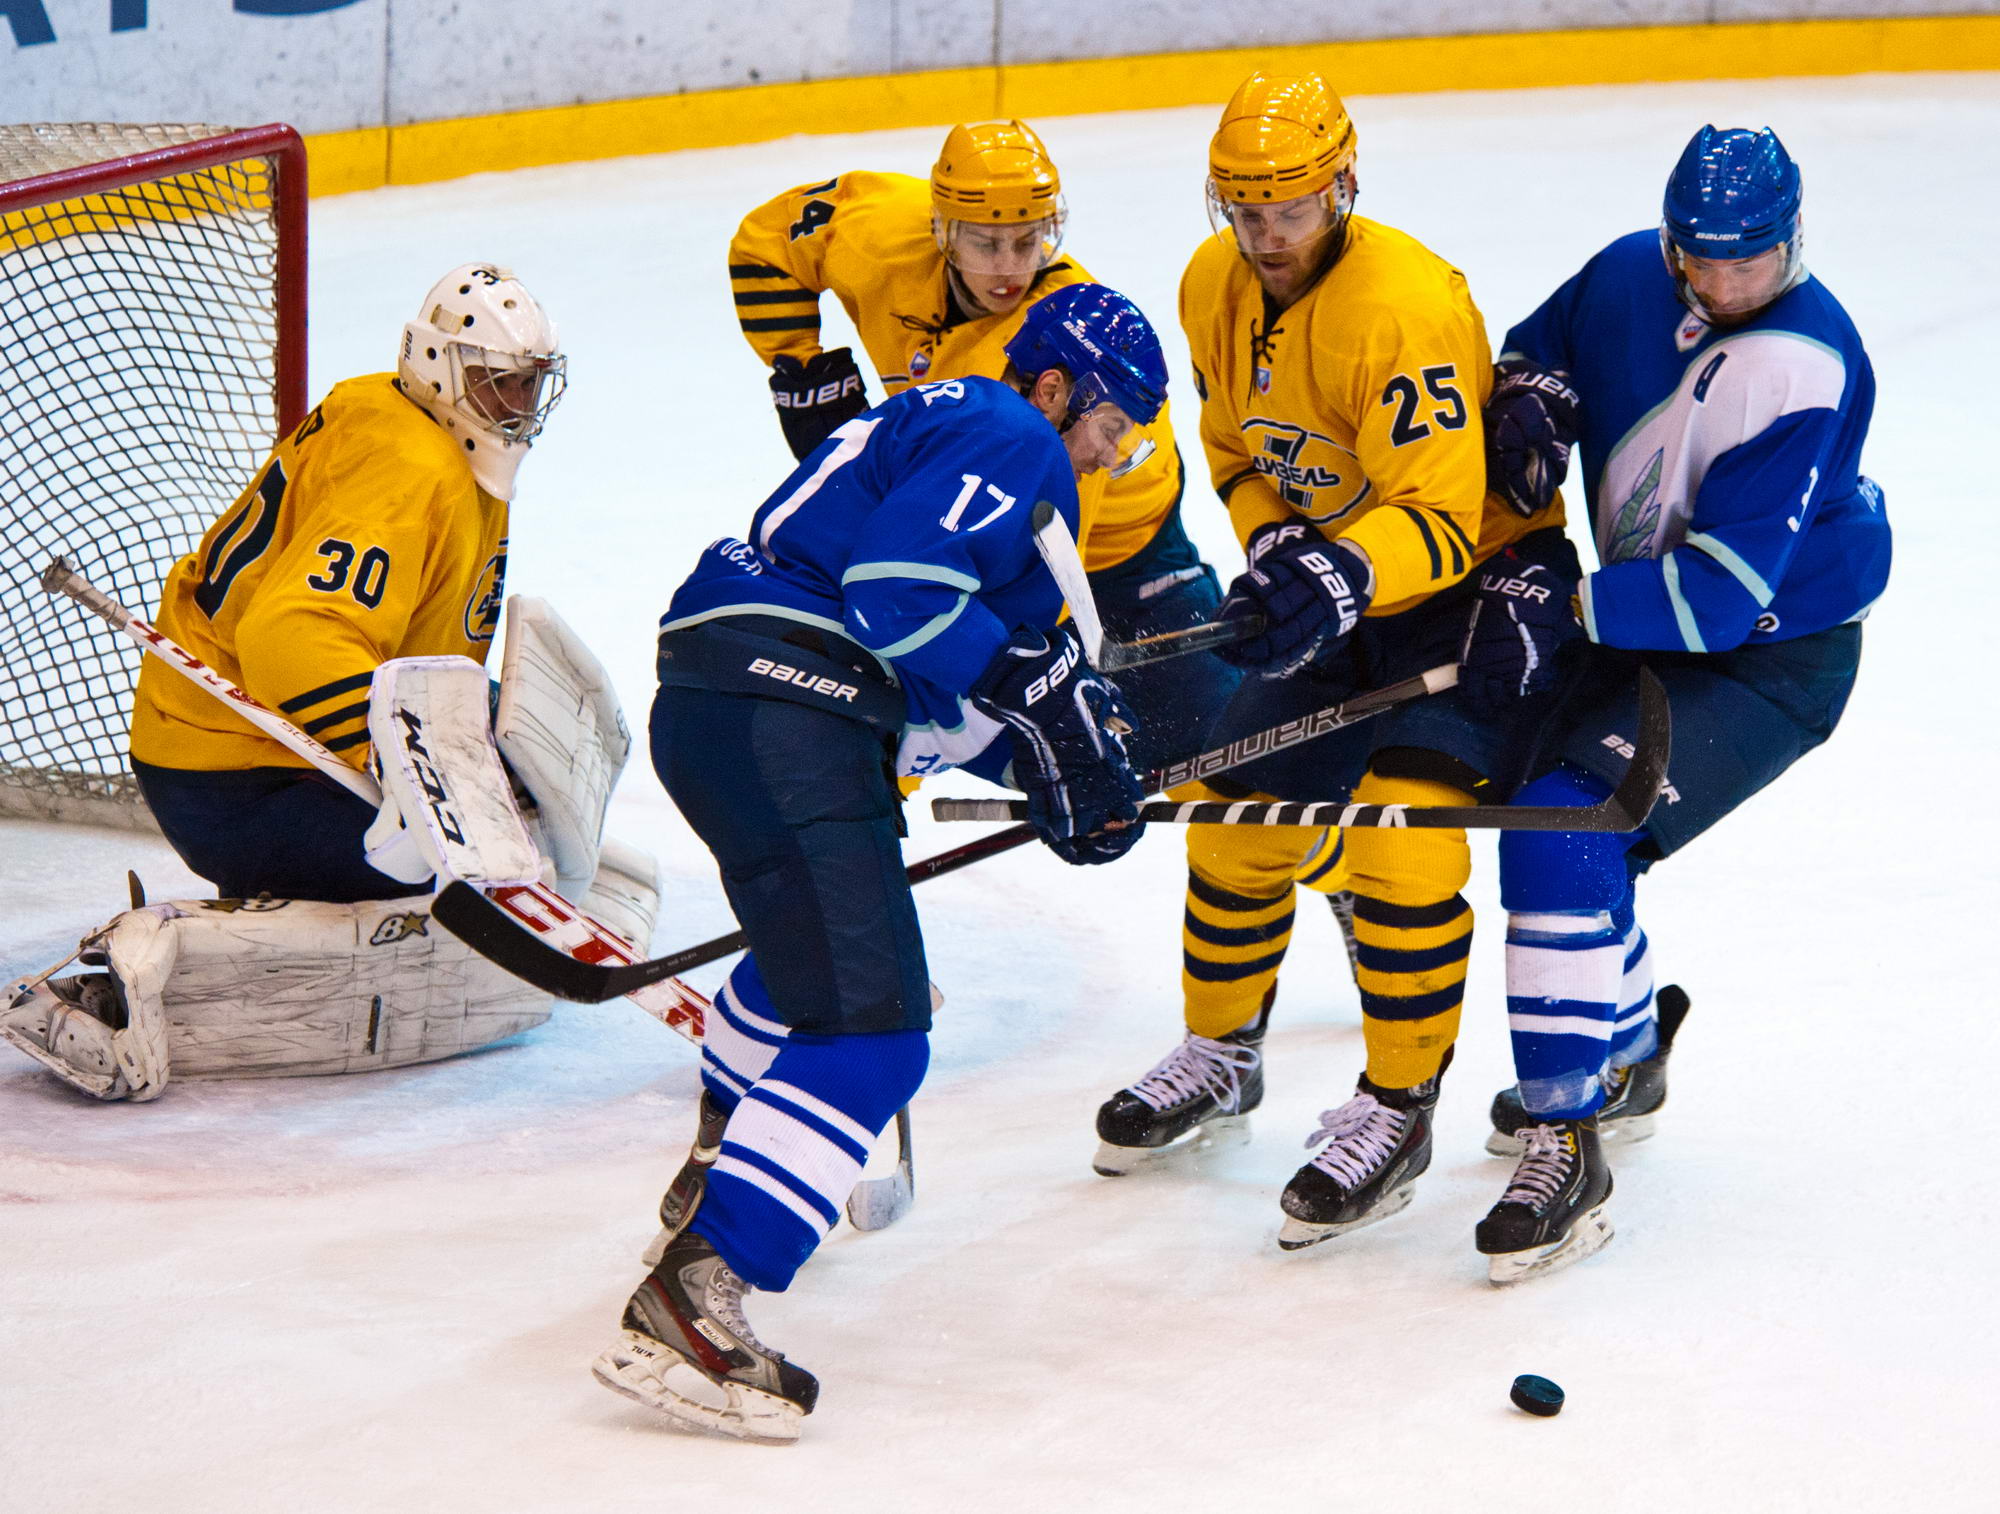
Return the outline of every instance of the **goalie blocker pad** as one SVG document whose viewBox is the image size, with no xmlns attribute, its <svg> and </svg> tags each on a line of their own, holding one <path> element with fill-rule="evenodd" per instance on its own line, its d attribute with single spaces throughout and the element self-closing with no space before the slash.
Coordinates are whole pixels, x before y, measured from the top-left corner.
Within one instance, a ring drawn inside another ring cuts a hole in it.
<svg viewBox="0 0 2000 1514">
<path fill-rule="evenodd" d="M 516 806 L 488 726 L 488 682 L 483 668 L 466 657 L 447 656 L 393 659 L 378 666 L 371 685 L 368 726 L 383 793 L 381 811 L 364 839 L 368 863 L 398 881 L 417 884 L 432 876 L 488 887 L 537 881 L 542 863 Z"/>
<path fill-rule="evenodd" d="M 495 741 L 509 768 L 534 801 L 539 834 L 562 880 L 588 880 L 598 873 L 606 806 L 631 749 L 631 734 L 605 668 L 546 601 L 514 595 L 508 602 L 499 701 L 493 724 Z"/>
</svg>

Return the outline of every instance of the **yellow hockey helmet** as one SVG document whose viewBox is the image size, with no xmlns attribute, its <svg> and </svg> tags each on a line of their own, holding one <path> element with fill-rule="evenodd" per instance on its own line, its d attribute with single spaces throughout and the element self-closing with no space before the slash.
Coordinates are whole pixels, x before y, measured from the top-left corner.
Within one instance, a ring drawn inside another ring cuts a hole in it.
<svg viewBox="0 0 2000 1514">
<path fill-rule="evenodd" d="M 1285 201 L 1329 188 L 1355 162 L 1355 130 L 1344 105 L 1319 73 L 1288 75 L 1253 73 L 1231 96 L 1210 146 L 1211 191 L 1216 198 L 1236 205 Z"/>
<path fill-rule="evenodd" d="M 996 224 L 1018 224 L 1062 217 L 1060 177 L 1039 136 L 1020 120 L 976 122 L 952 127 L 931 174 L 933 207 L 940 220 Z"/>
</svg>

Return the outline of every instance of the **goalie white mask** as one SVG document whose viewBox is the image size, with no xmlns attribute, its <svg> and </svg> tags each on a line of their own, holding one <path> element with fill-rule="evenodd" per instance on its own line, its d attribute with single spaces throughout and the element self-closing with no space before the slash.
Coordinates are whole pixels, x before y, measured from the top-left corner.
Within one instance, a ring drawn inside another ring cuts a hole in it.
<svg viewBox="0 0 2000 1514">
<path fill-rule="evenodd" d="M 554 326 L 538 302 L 507 269 L 475 262 L 451 271 L 430 290 L 417 318 L 405 325 L 397 373 L 405 393 L 440 423 L 465 451 L 477 484 L 501 500 L 512 500 L 517 468 L 565 389 L 565 363 Z"/>
</svg>

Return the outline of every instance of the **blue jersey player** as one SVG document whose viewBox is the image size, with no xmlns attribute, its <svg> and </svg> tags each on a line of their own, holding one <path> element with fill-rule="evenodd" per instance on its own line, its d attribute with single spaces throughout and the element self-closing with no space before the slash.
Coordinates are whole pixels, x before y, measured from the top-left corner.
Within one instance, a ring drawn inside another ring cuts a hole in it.
<svg viewBox="0 0 2000 1514">
<path fill-rule="evenodd" d="M 1605 1244 L 1611 1179 L 1599 1141 L 1645 1135 L 1665 1094 L 1665 1057 L 1687 997 L 1669 986 L 1655 1005 L 1647 940 L 1635 921 L 1633 879 L 1716 823 L 1832 733 L 1857 675 L 1863 617 L 1887 584 L 1891 538 L 1880 489 L 1858 471 L 1875 393 L 1871 365 L 1846 311 L 1801 261 L 1800 173 L 1773 132 L 1708 127 L 1691 140 L 1667 183 L 1663 227 L 1615 240 L 1508 334 L 1487 416 L 1494 483 L 1523 512 L 1548 502 L 1576 443 L 1600 566 L 1574 585 L 1527 540 L 1485 572 L 1465 650 L 1462 682 L 1493 704 L 1558 682 L 1567 695 L 1520 805 L 1589 805 L 1611 792 L 1635 737 L 1635 671 L 1650 667 L 1668 691 L 1675 735 L 1668 781 L 1644 829 L 1625 835 L 1510 831 L 1501 838 L 1501 896 L 1508 912 L 1507 1001 L 1518 1083 L 1494 1101 L 1492 1150 L 1523 1153 L 1513 1180 L 1475 1234 L 1496 1283 L 1562 1267 Z"/>
<path fill-rule="evenodd" d="M 933 1004 L 916 914 L 900 859 L 895 776 L 960 766 L 1023 787 L 1040 836 L 1070 863 L 1109 862 L 1137 840 L 1140 787 L 1122 744 L 1131 722 L 1115 687 L 1092 670 L 1060 620 L 1064 599 L 1033 523 L 1043 501 L 1075 532 L 1078 476 L 1112 464 L 1165 402 L 1166 372 L 1156 335 L 1134 305 L 1104 286 L 1076 284 L 1036 302 L 1007 348 L 1006 374 L 919 385 L 838 426 L 756 511 L 746 537 L 713 543 L 675 594 L 663 621 L 651 739 L 655 767 L 676 805 L 713 853 L 750 950 L 716 998 L 703 1051 L 701 1128 L 694 1151 L 662 1203 L 663 1252 L 625 1309 L 621 1337 L 594 1368 L 605 1384 L 684 1423 L 755 1439 L 793 1440 L 818 1391 L 814 1377 L 758 1343 L 741 1310 L 748 1288 L 783 1290 L 833 1225 L 875 1139 L 924 1077 Z"/>
</svg>

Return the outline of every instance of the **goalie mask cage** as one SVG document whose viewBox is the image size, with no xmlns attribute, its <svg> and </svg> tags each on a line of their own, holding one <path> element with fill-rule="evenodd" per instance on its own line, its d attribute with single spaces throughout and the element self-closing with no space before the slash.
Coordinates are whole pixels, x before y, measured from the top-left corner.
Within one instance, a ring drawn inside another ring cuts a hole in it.
<svg viewBox="0 0 2000 1514">
<path fill-rule="evenodd" d="M 0 813 L 150 828 L 125 752 L 132 691 L 142 653 L 109 626 L 39 588 L 40 569 L 59 553 L 137 614 L 153 615 L 168 571 L 247 484 L 276 440 L 305 415 L 305 150 L 296 132 L 280 124 L 237 131 L 198 125 L 0 124 Z"/>
</svg>

